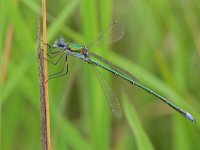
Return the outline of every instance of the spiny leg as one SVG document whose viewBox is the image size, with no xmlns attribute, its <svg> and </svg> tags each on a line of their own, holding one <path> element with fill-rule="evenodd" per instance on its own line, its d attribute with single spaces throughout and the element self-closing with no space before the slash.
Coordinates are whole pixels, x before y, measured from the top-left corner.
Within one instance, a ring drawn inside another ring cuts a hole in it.
<svg viewBox="0 0 200 150">
<path fill-rule="evenodd" d="M 51 59 L 49 61 L 48 59 L 43 57 L 43 59 L 44 59 L 50 63 L 54 65 L 58 65 L 57 64 L 60 60 L 62 56 L 60 56 L 60 58 L 55 62 L 54 63 L 54 58 L 55 58 L 61 54 L 64 55 L 62 53 L 64 52 L 59 50 L 58 50 L 54 52 L 52 51 L 52 47 L 54 50 L 54 46 L 53 48 L 50 44 L 46 43 L 44 43 L 41 39 L 41 42 L 43 42 L 43 44 L 47 45 L 48 49 L 49 51 L 50 49 L 50 53 L 47 53 L 47 57 Z M 43 49 L 42 50 L 43 52 Z"/>
<path fill-rule="evenodd" d="M 46 58 L 42 57 L 43 59 L 54 65 L 58 65 L 56 64 L 61 60 L 63 53 L 64 55 L 63 51 L 59 51 L 59 53 L 58 53 L 53 56 L 52 56 L 47 53 L 47 56 L 48 58 Z M 62 54 L 56 62 L 54 62 L 54 58 L 55 58 L 60 55 L 61 54 Z M 49 58 L 50 58 L 50 60 L 48 59 Z M 42 50 L 43 52 L 43 49 Z"/>
<path fill-rule="evenodd" d="M 47 81 L 44 82 L 46 83 L 51 79 L 61 77 L 67 75 L 68 71 L 68 67 L 67 56 L 66 57 L 62 70 L 58 72 L 48 76 L 49 77 Z M 65 66 L 67 63 L 66 70 L 67 68 L 66 72 L 64 72 L 65 70 Z M 62 54 L 62 56 L 63 56 L 63 55 Z M 61 73 L 62 73 L 62 74 L 61 75 Z"/>
<path fill-rule="evenodd" d="M 52 57 L 47 51 L 47 58 L 48 56 L 51 60 L 52 58 Z M 41 49 L 43 53 L 44 53 L 44 49 Z"/>
<path fill-rule="evenodd" d="M 54 52 L 51 50 L 55 48 L 50 45 L 51 44 L 45 43 L 41 40 L 40 41 L 45 45 L 47 45 L 48 49 L 49 49 L 51 54 L 55 54 L 59 52 L 59 50 Z"/>
<path fill-rule="evenodd" d="M 60 52 L 59 54 L 61 54 L 61 55 L 55 63 L 53 58 L 56 58 L 54 57 L 53 57 L 50 63 L 54 65 L 57 65 L 58 63 L 58 61 L 59 63 L 64 54 L 64 52 Z M 59 56 L 58 54 L 56 57 Z M 48 60 L 47 59 L 47 61 L 48 61 Z"/>
</svg>

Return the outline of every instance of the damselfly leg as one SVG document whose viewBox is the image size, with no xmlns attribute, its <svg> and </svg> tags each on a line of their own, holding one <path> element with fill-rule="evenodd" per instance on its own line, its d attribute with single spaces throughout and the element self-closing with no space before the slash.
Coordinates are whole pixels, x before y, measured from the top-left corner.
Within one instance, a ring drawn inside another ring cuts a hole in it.
<svg viewBox="0 0 200 150">
<path fill-rule="evenodd" d="M 49 81 L 51 79 L 62 77 L 68 74 L 68 68 L 67 57 L 66 55 L 65 61 L 61 70 L 61 71 L 54 73 L 50 75 L 48 75 L 48 79 L 49 80 L 45 81 L 45 83 Z M 64 56 L 63 54 L 62 57 Z"/>
<path fill-rule="evenodd" d="M 55 51 L 51 50 L 54 49 L 51 45 L 47 43 L 42 43 L 46 45 L 47 45 L 48 50 L 47 53 L 47 58 L 43 57 L 43 59 L 47 61 L 53 65 L 55 65 L 55 66 L 61 61 L 64 56 L 66 56 L 64 62 L 64 63 L 61 70 L 55 73 L 48 75 L 48 79 L 44 82 L 47 83 L 50 79 L 57 78 L 67 75 L 68 71 L 68 68 L 67 57 L 64 53 L 64 51 L 59 50 Z M 59 57 L 58 58 L 58 59 L 55 58 Z M 43 49 L 42 50 L 43 52 Z"/>
</svg>

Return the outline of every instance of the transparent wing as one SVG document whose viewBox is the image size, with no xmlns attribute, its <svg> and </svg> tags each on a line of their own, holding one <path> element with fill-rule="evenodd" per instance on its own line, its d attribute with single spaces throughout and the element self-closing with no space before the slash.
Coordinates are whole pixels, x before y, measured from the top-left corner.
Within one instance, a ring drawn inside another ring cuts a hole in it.
<svg viewBox="0 0 200 150">
<path fill-rule="evenodd" d="M 124 75 L 125 75 L 130 78 L 136 81 L 139 81 L 135 78 L 137 77 L 135 77 L 130 73 L 122 68 L 114 64 L 102 57 L 92 52 L 89 52 L 89 56 L 93 56 L 94 57 L 105 64 L 109 66 L 116 71 L 122 73 Z"/>
<path fill-rule="evenodd" d="M 122 115 L 121 110 L 120 104 L 116 96 L 113 94 L 112 93 L 111 87 L 109 85 L 107 81 L 101 73 L 97 68 L 95 65 L 92 65 L 93 70 L 95 73 L 98 79 L 103 90 L 107 100 L 109 106 L 112 112 L 119 118 L 121 118 Z"/>
<path fill-rule="evenodd" d="M 124 35 L 125 34 L 124 29 L 122 24 L 116 21 L 113 22 L 103 31 L 98 35 L 96 39 L 87 45 L 88 48 L 92 47 L 105 45 L 109 44 L 114 43 L 120 40 Z"/>
</svg>

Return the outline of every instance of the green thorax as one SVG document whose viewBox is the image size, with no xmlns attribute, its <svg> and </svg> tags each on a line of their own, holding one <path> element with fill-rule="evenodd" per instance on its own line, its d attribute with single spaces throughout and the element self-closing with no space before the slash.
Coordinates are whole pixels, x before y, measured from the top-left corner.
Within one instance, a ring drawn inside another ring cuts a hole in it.
<svg viewBox="0 0 200 150">
<path fill-rule="evenodd" d="M 84 46 L 74 43 L 69 43 L 68 46 L 69 49 L 73 51 L 76 51 L 81 50 L 85 47 Z"/>
</svg>

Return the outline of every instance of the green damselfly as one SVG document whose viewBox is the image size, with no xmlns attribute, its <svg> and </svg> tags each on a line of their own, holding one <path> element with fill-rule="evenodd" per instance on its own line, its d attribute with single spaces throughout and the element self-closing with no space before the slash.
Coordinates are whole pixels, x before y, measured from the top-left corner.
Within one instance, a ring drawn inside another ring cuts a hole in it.
<svg viewBox="0 0 200 150">
<path fill-rule="evenodd" d="M 117 76 L 142 89 L 158 98 L 158 99 L 162 101 L 181 114 L 186 118 L 194 123 L 196 121 L 191 114 L 182 109 L 164 97 L 141 84 L 127 71 L 115 65 L 109 61 L 96 54 L 89 51 L 88 48 L 96 43 L 97 43 L 101 44 L 100 40 L 109 41 L 109 43 L 115 42 L 122 38 L 124 34 L 123 28 L 122 28 L 121 24 L 117 22 L 114 22 L 100 34 L 99 35 L 96 40 L 87 46 L 82 45 L 74 43 L 66 43 L 62 37 L 59 38 L 55 41 L 53 46 L 47 44 L 48 48 L 49 48 L 51 53 L 47 56 L 52 59 L 49 61 L 55 65 L 60 61 L 62 57 L 65 57 L 66 59 L 65 63 L 66 67 L 66 72 L 64 68 L 59 72 L 49 76 L 49 79 L 55 78 L 66 75 L 68 72 L 67 56 L 72 56 L 80 59 L 86 62 L 90 65 L 91 65 L 96 75 L 102 86 L 103 90 L 106 95 L 108 102 L 108 104 L 110 108 L 116 116 L 121 117 L 121 108 L 119 103 L 115 95 L 111 94 L 111 89 L 108 83 L 97 67 L 101 68 Z M 57 61 L 55 62 L 51 61 L 56 57 L 59 57 Z M 56 51 L 52 51 L 52 49 L 56 49 Z"/>
</svg>

